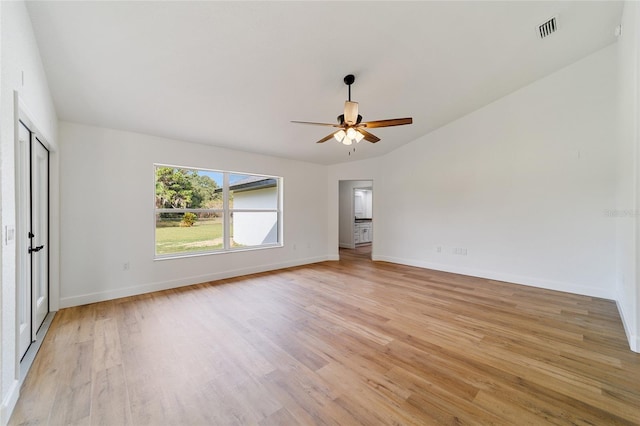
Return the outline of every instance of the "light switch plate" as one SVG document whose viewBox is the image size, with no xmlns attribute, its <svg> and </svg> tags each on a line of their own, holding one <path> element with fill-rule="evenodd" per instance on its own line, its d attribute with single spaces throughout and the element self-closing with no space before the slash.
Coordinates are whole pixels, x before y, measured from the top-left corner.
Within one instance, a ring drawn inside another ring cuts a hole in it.
<svg viewBox="0 0 640 426">
<path fill-rule="evenodd" d="M 12 241 L 15 239 L 15 228 L 12 226 L 5 226 L 5 245 L 7 245 Z"/>
</svg>

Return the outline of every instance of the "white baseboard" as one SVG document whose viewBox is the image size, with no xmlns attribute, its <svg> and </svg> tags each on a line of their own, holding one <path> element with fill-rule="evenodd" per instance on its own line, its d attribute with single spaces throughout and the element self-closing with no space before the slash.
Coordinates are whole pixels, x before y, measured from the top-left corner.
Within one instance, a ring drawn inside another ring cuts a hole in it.
<svg viewBox="0 0 640 426">
<path fill-rule="evenodd" d="M 355 249 L 356 247 L 356 245 L 352 243 L 346 243 L 340 242 L 339 245 L 340 248 Z"/>
<path fill-rule="evenodd" d="M 387 256 L 374 255 L 371 260 L 378 261 L 383 261 L 441 271 L 511 283 L 583 295 L 607 299 L 611 300 L 615 300 L 614 295 L 600 288 L 587 287 L 572 283 L 547 280 L 537 278 L 469 268 L 421 261 L 410 259 L 406 259 Z"/>
<path fill-rule="evenodd" d="M 308 258 L 273 264 L 255 266 L 247 268 L 232 270 L 197 276 L 186 277 L 174 280 L 165 281 L 143 284 L 135 286 L 68 297 L 60 298 L 60 308 L 65 308 L 121 298 L 159 291 L 171 289 L 207 282 L 231 278 L 257 273 L 270 271 L 331 260 L 337 260 L 330 256 L 320 256 L 318 257 Z"/>
<path fill-rule="evenodd" d="M 18 380 L 14 380 L 11 385 L 8 392 L 6 398 L 2 401 L 2 405 L 0 408 L 0 425 L 4 426 L 8 423 L 12 413 L 18 400 L 19 394 L 20 384 Z"/>
<path fill-rule="evenodd" d="M 625 333 L 631 350 L 634 352 L 640 353 L 640 336 L 634 334 L 629 326 L 629 322 L 626 320 L 629 318 L 633 320 L 632 316 L 627 314 L 624 310 L 623 305 L 620 304 L 618 300 L 620 298 L 616 298 L 616 303 L 619 314 L 622 321 Z"/>
</svg>

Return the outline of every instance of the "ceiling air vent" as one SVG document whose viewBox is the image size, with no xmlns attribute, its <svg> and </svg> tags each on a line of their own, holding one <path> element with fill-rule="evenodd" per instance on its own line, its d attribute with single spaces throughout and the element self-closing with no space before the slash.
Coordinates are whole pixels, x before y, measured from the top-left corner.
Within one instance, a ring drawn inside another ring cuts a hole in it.
<svg viewBox="0 0 640 426">
<path fill-rule="evenodd" d="M 553 33 L 556 32 L 557 28 L 557 19 L 558 18 L 554 17 L 541 24 L 538 28 L 538 33 L 540 38 L 543 39 L 547 37 Z"/>
</svg>

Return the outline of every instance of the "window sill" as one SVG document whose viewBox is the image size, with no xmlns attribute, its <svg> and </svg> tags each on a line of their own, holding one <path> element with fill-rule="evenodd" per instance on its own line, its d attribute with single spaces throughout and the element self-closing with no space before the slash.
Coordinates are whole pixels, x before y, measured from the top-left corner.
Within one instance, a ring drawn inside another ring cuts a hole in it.
<svg viewBox="0 0 640 426">
<path fill-rule="evenodd" d="M 227 250 L 210 251 L 202 252 L 179 253 L 163 255 L 155 255 L 154 260 L 155 261 L 173 260 L 178 259 L 216 255 L 228 254 L 233 253 L 253 251 L 269 249 L 280 248 L 284 247 L 284 245 L 280 243 L 273 244 L 254 247 L 248 247 L 234 248 Z"/>
</svg>

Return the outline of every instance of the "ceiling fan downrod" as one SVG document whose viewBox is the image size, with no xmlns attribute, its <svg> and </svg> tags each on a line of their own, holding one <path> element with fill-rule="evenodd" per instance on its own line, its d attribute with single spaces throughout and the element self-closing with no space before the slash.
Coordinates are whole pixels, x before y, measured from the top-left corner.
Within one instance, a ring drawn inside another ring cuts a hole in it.
<svg viewBox="0 0 640 426">
<path fill-rule="evenodd" d="M 351 86 L 354 82 L 355 80 L 355 76 L 352 74 L 348 74 L 350 75 L 345 76 L 343 81 L 344 81 L 345 84 L 348 85 L 348 101 L 351 102 Z"/>
</svg>

